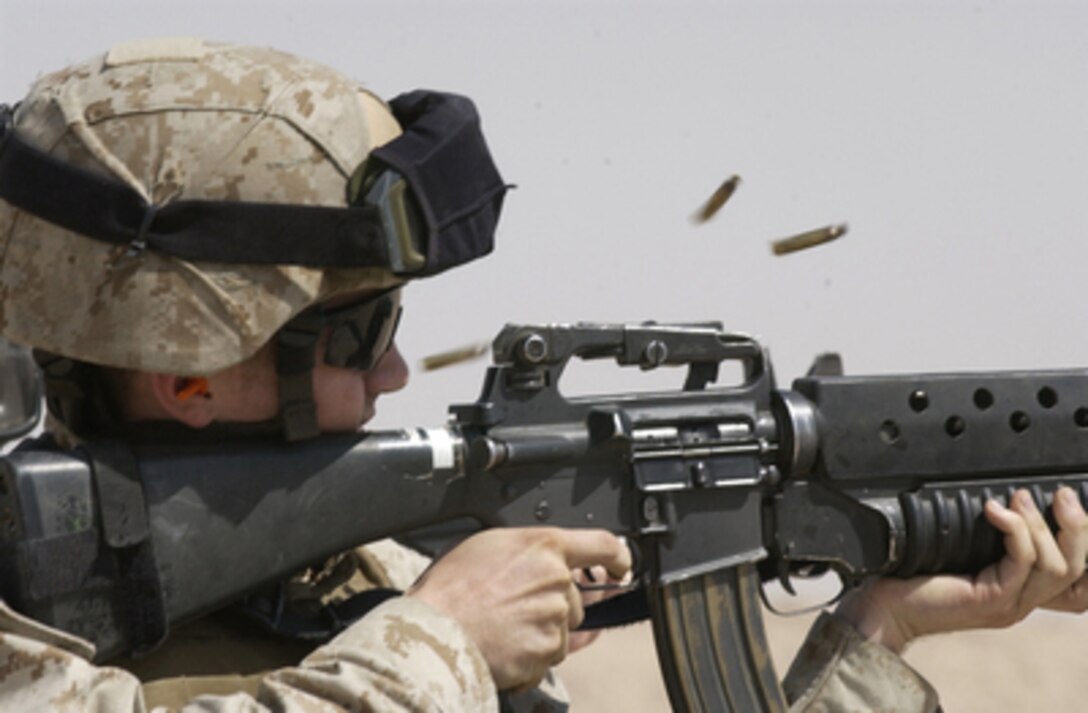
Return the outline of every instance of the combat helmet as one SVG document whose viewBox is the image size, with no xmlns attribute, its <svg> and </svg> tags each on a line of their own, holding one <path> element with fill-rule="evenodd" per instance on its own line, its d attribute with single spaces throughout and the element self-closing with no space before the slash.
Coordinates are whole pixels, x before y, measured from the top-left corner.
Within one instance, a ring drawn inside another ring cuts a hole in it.
<svg viewBox="0 0 1088 713">
<path fill-rule="evenodd" d="M 187 375 L 210 374 L 248 358 L 310 307 L 342 294 L 395 287 L 408 279 L 434 274 L 490 252 L 505 187 L 489 156 L 472 103 L 463 97 L 418 90 L 386 104 L 351 80 L 319 64 L 270 49 L 177 39 L 133 42 L 38 80 L 20 105 L 0 108 L 0 335 L 54 357 L 54 376 L 78 363 Z M 307 342 L 296 335 L 287 341 L 295 376 L 281 379 L 281 416 L 292 439 L 315 434 L 308 371 L 296 373 Z M 284 401 L 297 402 L 287 414 Z"/>
</svg>

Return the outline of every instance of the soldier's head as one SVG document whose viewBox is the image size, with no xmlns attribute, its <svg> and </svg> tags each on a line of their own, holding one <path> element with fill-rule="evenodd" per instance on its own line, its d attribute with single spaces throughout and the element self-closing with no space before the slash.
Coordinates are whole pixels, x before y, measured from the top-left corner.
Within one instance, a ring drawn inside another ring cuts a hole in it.
<svg viewBox="0 0 1088 713">
<path fill-rule="evenodd" d="M 0 107 L 0 332 L 13 341 L 34 347 L 45 372 L 51 410 L 77 432 L 93 431 L 118 412 L 134 419 L 171 419 L 196 427 L 212 422 L 259 421 L 299 438 L 358 425 L 372 413 L 374 396 L 402 386 L 408 373 L 392 342 L 400 310 L 400 287 L 406 280 L 439 272 L 488 252 L 505 188 L 486 151 L 471 102 L 451 95 L 415 91 L 386 104 L 341 74 L 309 61 L 268 49 L 212 44 L 190 39 L 130 43 L 41 79 L 12 111 Z"/>
</svg>

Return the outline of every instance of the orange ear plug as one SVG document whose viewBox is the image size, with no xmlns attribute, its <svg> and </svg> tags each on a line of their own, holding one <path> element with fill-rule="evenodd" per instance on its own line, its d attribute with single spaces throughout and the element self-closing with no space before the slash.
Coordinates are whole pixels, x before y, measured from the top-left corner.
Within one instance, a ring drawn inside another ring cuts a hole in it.
<svg viewBox="0 0 1088 713">
<path fill-rule="evenodd" d="M 177 393 L 177 399 L 180 401 L 185 401 L 196 395 L 207 397 L 209 393 L 209 385 L 207 379 L 203 377 L 193 377 L 186 379 L 182 387 Z"/>
</svg>

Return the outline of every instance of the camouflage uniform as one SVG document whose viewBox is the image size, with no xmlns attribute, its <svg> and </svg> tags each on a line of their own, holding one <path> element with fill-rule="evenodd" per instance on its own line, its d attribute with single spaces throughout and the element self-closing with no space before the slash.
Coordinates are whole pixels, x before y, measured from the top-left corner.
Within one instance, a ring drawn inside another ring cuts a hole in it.
<svg viewBox="0 0 1088 713">
<path fill-rule="evenodd" d="M 372 149 L 396 137 L 400 130 L 384 104 L 353 82 L 321 66 L 271 50 L 172 40 L 128 44 L 39 80 L 14 116 L 22 136 L 65 162 L 120 179 L 154 205 L 177 200 L 234 200 L 344 206 L 346 179 Z M 179 628 L 163 650 L 145 660 L 108 667 L 90 664 L 93 651 L 89 643 L 27 620 L 0 603 L 0 706 L 3 710 L 142 711 L 151 703 L 192 711 L 497 710 L 499 698 L 482 655 L 457 623 L 412 597 L 390 599 L 318 649 L 245 637 L 213 617 Z M 339 294 L 384 287 L 398 282 L 387 270 L 234 265 L 191 262 L 150 252 L 132 260 L 123 247 L 92 240 L 0 202 L 0 333 L 12 340 L 93 364 L 182 375 L 207 375 L 251 357 L 292 315 Z M 872 708 L 929 710 L 933 697 L 922 681 L 889 653 L 864 643 L 841 626 L 824 619 L 787 682 L 800 707 L 813 710 Z M 300 583 L 300 596 L 339 596 L 383 578 L 406 587 L 412 567 L 375 567 L 403 556 L 380 545 L 348 556 L 348 577 L 332 586 L 322 578 Z M 516 697 L 515 707 L 526 710 L 563 710 L 561 689 Z M 220 650 L 230 645 L 244 653 L 234 656 Z"/>
<path fill-rule="evenodd" d="M 783 687 L 793 710 L 816 713 L 905 712 L 933 713 L 940 710 L 936 691 L 922 676 L 886 647 L 864 640 L 853 627 L 827 613 L 823 613 L 815 622 L 783 681 Z"/>
<path fill-rule="evenodd" d="M 284 668 L 260 677 L 210 681 L 223 695 L 197 696 L 180 710 L 230 712 L 271 710 L 304 712 L 356 710 L 453 711 L 498 710 L 497 696 L 485 661 L 457 624 L 412 598 L 399 598 L 383 604 L 324 647 L 320 647 L 294 667 Z M 131 674 L 114 667 L 95 667 L 85 659 L 92 653 L 87 643 L 45 628 L 0 605 L 0 708 L 15 711 L 146 711 L 141 682 Z M 201 689 L 201 681 L 193 678 L 193 693 Z M 252 695 L 244 691 L 252 686 L 257 690 Z"/>
<path fill-rule="evenodd" d="M 163 647 L 142 660 L 123 659 L 108 667 L 95 667 L 87 661 L 94 654 L 90 643 L 24 618 L 0 602 L 0 710 L 116 711 L 120 710 L 287 711 L 498 711 L 500 700 L 483 657 L 457 624 L 414 598 L 401 597 L 382 604 L 328 644 L 312 651 L 306 643 L 277 639 L 238 625 L 230 616 L 210 617 L 179 628 Z M 327 582 L 298 583 L 298 596 L 317 595 L 328 602 L 373 586 L 408 587 L 428 561 L 387 540 L 339 557 L 356 565 L 342 570 L 325 593 Z M 504 698 L 504 712 L 558 713 L 567 709 L 565 690 L 553 677 L 537 689 Z"/>
<path fill-rule="evenodd" d="M 239 632 L 202 622 L 184 628 L 146 661 L 121 664 L 153 671 L 157 665 L 174 674 L 163 677 L 149 676 L 145 682 L 119 667 L 95 667 L 86 661 L 94 652 L 87 642 L 27 620 L 0 603 L 0 710 L 141 711 L 147 709 L 231 712 L 272 710 L 291 711 L 393 710 L 414 711 L 498 711 L 500 702 L 482 657 L 457 624 L 415 600 L 401 597 L 381 605 L 334 640 L 302 658 L 300 664 L 246 675 L 229 668 L 217 674 L 180 676 L 176 666 L 206 672 L 208 656 L 225 643 L 237 649 L 250 648 L 267 663 L 291 655 L 290 646 L 265 638 L 225 642 L 224 632 L 236 637 Z M 793 711 L 821 712 L 884 711 L 931 713 L 938 710 L 936 693 L 922 677 L 888 649 L 863 640 L 851 627 L 826 614 L 818 619 L 783 683 Z M 360 555 L 366 561 L 340 589 L 354 590 L 368 586 L 371 577 L 380 584 L 403 585 L 402 577 L 413 577 L 422 562 L 386 541 L 365 549 Z M 564 690 L 553 680 L 546 687 L 507 699 L 505 710 L 541 713 L 566 710 Z M 162 664 L 162 658 L 178 658 L 178 662 Z"/>
</svg>

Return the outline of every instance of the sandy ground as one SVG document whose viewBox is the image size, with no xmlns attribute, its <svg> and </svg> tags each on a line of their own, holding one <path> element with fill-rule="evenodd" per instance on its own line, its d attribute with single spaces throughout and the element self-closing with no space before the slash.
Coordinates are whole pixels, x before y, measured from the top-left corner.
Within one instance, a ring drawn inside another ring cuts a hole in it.
<svg viewBox="0 0 1088 713">
<path fill-rule="evenodd" d="M 1088 647 L 1088 615 L 1078 617 L 1042 612 L 1009 630 L 965 632 L 919 640 L 907 651 L 907 661 L 926 676 L 939 691 L 944 709 L 950 713 L 977 712 L 997 713 L 1029 711 L 1088 711 L 1088 658 L 1082 654 Z M 647 623 L 606 632 L 593 646 L 574 655 L 558 669 L 571 693 L 576 713 L 665 711 L 669 708 L 654 654 L 652 633 Z M 765 614 L 773 657 L 782 676 L 815 615 L 787 618 Z"/>
</svg>

